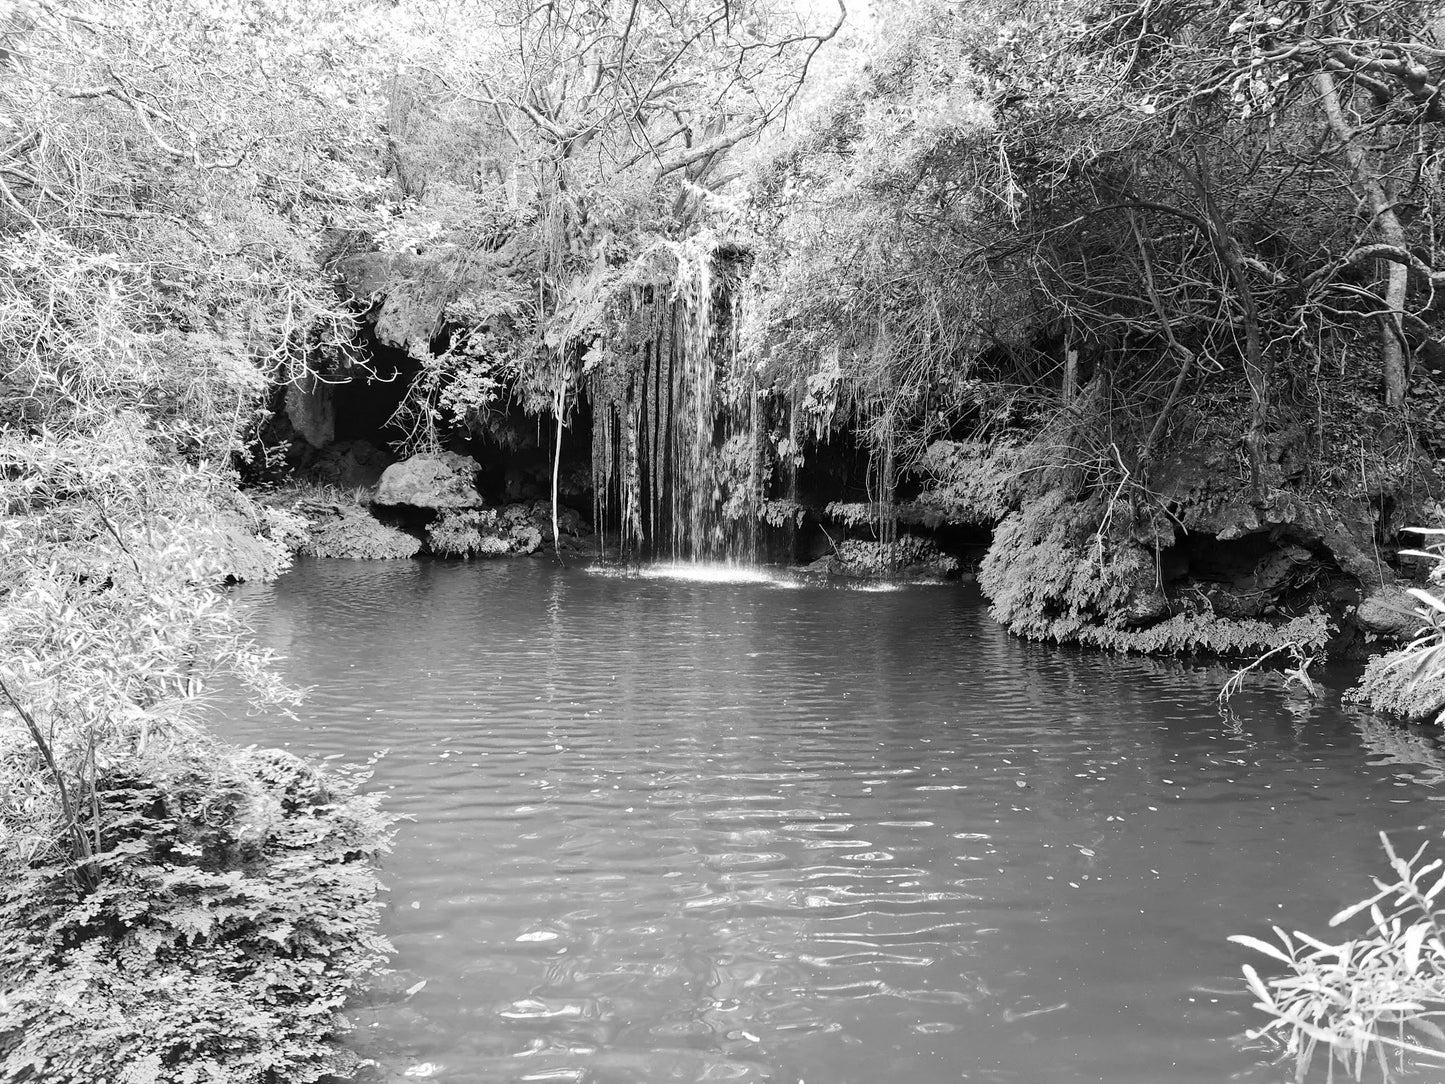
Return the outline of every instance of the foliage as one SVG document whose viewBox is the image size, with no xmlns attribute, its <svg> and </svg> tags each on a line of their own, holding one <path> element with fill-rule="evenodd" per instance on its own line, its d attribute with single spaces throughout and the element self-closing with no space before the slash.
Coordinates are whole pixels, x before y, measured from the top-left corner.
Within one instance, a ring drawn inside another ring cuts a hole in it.
<svg viewBox="0 0 1445 1084">
<path fill-rule="evenodd" d="M 310 1079 L 349 969 L 375 965 L 374 881 L 365 868 L 383 840 L 370 805 L 339 790 L 331 807 L 264 826 L 237 811 L 243 797 L 264 814 L 260 761 L 242 763 L 195 729 L 207 695 L 222 679 L 276 710 L 293 701 L 220 586 L 230 580 L 270 577 L 286 566 L 296 519 L 258 510 L 235 492 L 234 465 L 273 385 L 344 354 L 355 325 L 321 268 L 336 235 L 354 227 L 375 160 L 374 71 L 360 67 L 369 5 L 292 0 L 277 4 L 79 0 L 76 4 L 20 3 L 1 12 L 8 79 L 0 80 L 0 266 L 0 853 L 0 927 L 6 984 L 0 997 L 0 1074 L 9 1080 L 256 1081 L 273 1060 L 277 1079 Z M 199 840 L 253 822 L 259 851 L 218 852 Z"/>
<path fill-rule="evenodd" d="M 605 355 L 616 306 L 637 291 L 667 290 L 667 251 L 697 233 L 727 200 L 715 191 L 733 178 L 728 154 L 782 114 L 795 95 L 816 52 L 838 29 L 838 21 L 806 20 L 783 3 L 637 0 L 606 5 L 566 0 L 546 5 L 402 3 L 391 16 L 405 65 L 391 87 L 390 157 L 396 188 L 389 218 L 372 231 L 373 244 L 399 256 L 385 282 L 381 324 L 397 329 L 392 338 L 425 362 L 405 409 L 412 439 L 425 435 L 435 409 L 470 426 L 501 397 L 515 396 L 531 411 L 564 414 L 581 386 L 585 361 Z M 424 305 L 436 318 L 390 324 L 387 309 L 423 282 L 442 285 Z M 433 350 L 431 336 L 444 314 L 448 328 L 445 349 Z M 622 341 L 621 354 L 640 345 Z"/>
<path fill-rule="evenodd" d="M 1105 535 L 1102 512 L 1097 501 L 1075 502 L 1059 491 L 1035 499 L 999 523 L 993 543 L 980 568 L 980 586 L 992 601 L 991 614 L 1013 631 L 1028 638 L 1066 640 L 1094 621 L 1110 620 L 1117 624 L 1140 587 L 1140 577 L 1151 571 L 1137 546 L 1113 544 Z"/>
<path fill-rule="evenodd" d="M 465 557 L 506 553 L 510 548 L 504 540 L 497 535 L 498 525 L 496 512 L 488 510 L 445 511 L 427 527 L 427 541 L 432 552 L 442 556 Z"/>
<path fill-rule="evenodd" d="M 1440 721 L 1445 715 L 1445 667 L 1440 664 L 1438 651 L 1439 639 L 1433 636 L 1428 639 L 1421 638 L 1400 651 L 1372 657 L 1367 663 L 1358 684 L 1346 693 L 1346 699 L 1407 719 Z"/>
<path fill-rule="evenodd" d="M 216 584 L 236 570 L 228 548 L 236 526 L 226 514 L 227 481 L 211 467 L 178 460 L 161 432 L 134 413 L 59 435 L 0 432 L 0 501 L 9 513 L 0 523 L 0 643 L 0 873 L 0 928 L 6 984 L 0 992 L 0 1076 L 77 1082 L 110 1079 L 124 1065 L 136 1081 L 252 1081 L 268 1070 L 279 1080 L 313 1080 L 334 1024 L 330 1017 L 352 982 L 378 963 L 383 946 L 375 936 L 374 877 L 367 866 L 385 841 L 373 807 L 343 787 L 307 809 L 287 809 L 283 786 L 265 774 L 285 759 L 235 758 L 194 729 L 205 691 L 224 674 L 241 682 L 260 703 L 293 700 Z M 285 548 L 272 540 L 267 573 L 284 566 Z"/>
<path fill-rule="evenodd" d="M 407 532 L 378 520 L 362 505 L 348 502 L 304 501 L 296 504 L 296 510 L 305 520 L 304 537 L 298 541 L 298 552 L 311 557 L 379 560 L 413 558 L 421 549 L 421 541 Z"/>
<path fill-rule="evenodd" d="M 1198 455 L 1200 416 L 1217 424 L 1209 439 L 1229 454 L 1230 500 L 1258 501 L 1328 480 L 1332 496 L 1372 502 L 1380 517 L 1433 474 L 1413 446 L 1433 439 L 1431 380 L 1417 377 L 1418 412 L 1411 413 L 1401 351 L 1433 357 L 1439 332 L 1439 243 L 1430 228 L 1444 192 L 1438 179 L 1439 24 L 1428 5 L 1330 3 L 1211 7 L 1185 3 L 1004 0 L 987 4 L 917 3 L 859 43 L 801 123 L 776 138 L 753 175 L 756 287 L 744 334 L 748 357 L 820 432 L 851 424 L 899 471 L 935 476 L 938 501 L 953 514 L 1003 514 L 1039 492 L 1041 473 L 1107 497 L 1118 486 L 1141 504 L 1159 503 L 1173 464 Z M 936 441 L 1026 446 L 1022 462 L 971 465 L 954 455 L 940 474 L 927 460 Z"/>
<path fill-rule="evenodd" d="M 938 440 L 928 446 L 921 457 L 919 471 L 931 481 L 917 501 L 920 506 L 936 510 L 943 522 L 993 524 L 999 522 L 1017 503 L 1024 489 L 1022 471 L 1029 458 L 1024 449 L 1010 441 L 991 446 L 977 441 L 956 441 Z"/>
<path fill-rule="evenodd" d="M 1272 1019 L 1252 1036 L 1278 1031 L 1283 1037 L 1286 1053 L 1294 1058 L 1299 1080 L 1307 1074 L 1322 1043 L 1332 1072 L 1335 1062 L 1359 1082 L 1373 1063 L 1388 1081 L 1394 1065 L 1403 1069 L 1406 1055 L 1437 1061 L 1445 1057 L 1445 1030 L 1435 1021 L 1445 1013 L 1445 928 L 1437 901 L 1445 885 L 1440 858 L 1424 862 L 1425 844 L 1409 858 L 1399 856 L 1384 833 L 1380 834 L 1395 879 L 1375 879 L 1376 893 L 1336 914 L 1329 923 L 1334 928 L 1366 912 L 1371 922 L 1364 934 L 1332 945 L 1299 931 L 1292 935 L 1274 926 L 1275 943 L 1240 934 L 1229 939 L 1288 967 L 1287 974 L 1264 981 L 1249 964 L 1243 968 L 1258 1007 Z"/>
<path fill-rule="evenodd" d="M 372 487 L 346 487 L 325 483 L 301 483 L 266 492 L 263 497 L 265 515 L 273 532 L 291 553 L 310 557 L 364 559 L 401 559 L 413 557 L 422 550 L 422 541 L 414 535 L 376 518 L 371 511 Z"/>
<path fill-rule="evenodd" d="M 991 614 L 1013 632 L 1032 639 L 1082 643 L 1117 650 L 1146 653 L 1206 652 L 1227 655 L 1273 651 L 1291 643 L 1309 652 L 1322 648 L 1331 633 L 1328 618 L 1316 609 L 1280 622 L 1223 619 L 1210 611 L 1187 608 L 1175 613 L 1159 588 L 1153 557 L 1134 541 L 1111 541 L 1106 510 L 1099 499 L 1076 501 L 1055 490 L 1032 500 L 1003 520 L 979 569 L 979 584 L 991 601 Z"/>
<path fill-rule="evenodd" d="M 180 0 L 161 9 L 143 0 L 84 0 L 63 7 L 47 3 L 11 5 L 4 18 L 8 55 L 26 74 L 0 82 L 0 112 L 7 130 L 0 212 L 8 259 L 25 275 L 61 280 L 47 265 L 109 271 L 116 292 L 69 291 L 78 304 L 134 308 L 148 318 L 143 331 L 170 344 L 142 374 L 118 367 L 114 380 L 129 380 L 168 368 L 182 399 L 213 398 L 209 410 L 231 412 L 254 407 L 211 385 L 248 367 L 285 378 L 303 369 L 302 348 L 316 340 L 334 349 L 351 337 L 351 318 L 318 272 L 327 230 L 354 226 L 356 206 L 376 187 L 363 179 L 375 157 L 373 108 L 376 73 L 359 68 L 376 21 L 359 16 L 364 5 L 297 0 L 267 5 Z M 74 303 L 56 309 L 53 324 L 81 343 L 90 334 L 112 342 L 113 321 L 83 322 Z M 19 292 L 33 298 L 42 292 L 25 285 Z"/>
<path fill-rule="evenodd" d="M 1436 591 L 1411 587 L 1408 591 L 1421 604 L 1415 611 L 1423 626 L 1418 636 L 1400 650 L 1371 658 L 1357 686 L 1348 693 L 1349 698 L 1365 705 L 1410 719 L 1431 719 L 1436 722 L 1445 721 L 1445 602 Z M 1445 529 L 1410 528 L 1415 532 L 1435 541 L 1425 551 L 1401 551 L 1433 561 L 1432 580 L 1438 582 L 1439 571 L 1445 568 L 1445 544 L 1437 540 L 1445 536 Z"/>
<path fill-rule="evenodd" d="M 913 535 L 903 534 L 889 541 L 877 541 L 857 539 L 843 540 L 836 545 L 835 552 L 841 571 L 849 575 L 882 576 L 903 571 L 925 570 L 930 574 L 946 576 L 955 574 L 960 570 L 957 558 L 942 553 L 933 541 Z"/>
<path fill-rule="evenodd" d="M 8 977 L 0 998 L 0 1078 L 78 1084 L 107 1080 L 137 1084 L 249 1084 L 258 1080 L 312 1082 L 327 1070 L 340 1024 L 335 1015 L 351 990 L 382 964 L 390 947 L 376 932 L 378 884 L 372 863 L 388 844 L 387 819 L 344 778 L 320 776 L 292 755 L 277 751 L 234 754 L 189 733 L 182 743 L 155 742 L 144 753 L 100 766 L 84 827 L 98 842 L 93 858 L 98 883 L 83 891 L 56 862 L 21 862 L 6 852 L 0 899 L 0 968 Z M 0 759 L 12 769 L 35 754 L 7 733 Z"/>
<path fill-rule="evenodd" d="M 774 527 L 782 527 L 786 526 L 801 527 L 809 511 L 804 506 L 794 500 L 780 499 L 778 500 L 766 500 L 761 503 L 758 510 L 758 517 L 760 521 Z"/>
<path fill-rule="evenodd" d="M 1142 654 L 1183 654 L 1200 653 L 1221 656 L 1244 656 L 1296 646 L 1303 650 L 1319 654 L 1333 633 L 1333 627 L 1327 615 L 1316 607 L 1302 614 L 1276 622 L 1253 619 L 1223 618 L 1210 613 L 1188 610 L 1138 629 L 1113 627 L 1107 625 L 1085 625 L 1070 633 L 1076 642 L 1105 649 Z"/>
</svg>

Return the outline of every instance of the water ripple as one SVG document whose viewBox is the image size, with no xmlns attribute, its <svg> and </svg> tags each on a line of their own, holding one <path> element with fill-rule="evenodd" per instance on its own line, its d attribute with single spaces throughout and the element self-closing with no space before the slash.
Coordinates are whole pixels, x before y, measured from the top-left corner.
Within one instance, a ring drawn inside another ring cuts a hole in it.
<svg viewBox="0 0 1445 1084">
<path fill-rule="evenodd" d="M 358 1011 L 364 1050 L 389 1065 L 455 1084 L 872 1081 L 1163 1084 L 1275 1081 L 1269 1052 L 1245 1040 L 1247 1000 L 1198 993 L 1239 989 L 1239 954 L 1224 938 L 1276 919 L 1314 929 L 1377 868 L 1377 829 L 1415 833 L 1442 759 L 1425 740 L 1395 741 L 1321 705 L 1304 725 L 1268 690 L 1247 691 L 1223 720 L 1212 703 L 1223 672 L 1186 664 L 1111 658 L 1011 641 L 968 588 L 912 587 L 862 595 L 755 570 L 565 571 L 537 562 L 459 564 L 306 562 L 276 586 L 248 591 L 267 642 L 288 656 L 287 675 L 316 689 L 299 722 L 234 717 L 223 723 L 236 738 L 375 763 L 375 784 L 404 821 L 385 876 L 393 887 L 385 922 L 416 995 Z"/>
</svg>

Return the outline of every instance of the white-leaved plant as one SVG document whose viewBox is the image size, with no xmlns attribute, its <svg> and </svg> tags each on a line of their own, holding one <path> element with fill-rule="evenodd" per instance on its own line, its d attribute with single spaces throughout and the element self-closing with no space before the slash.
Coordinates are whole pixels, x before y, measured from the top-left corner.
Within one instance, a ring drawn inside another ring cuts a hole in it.
<svg viewBox="0 0 1445 1084">
<path fill-rule="evenodd" d="M 1331 1076 L 1336 1064 L 1358 1082 L 1373 1065 L 1387 1082 L 1413 1059 L 1445 1065 L 1445 1032 L 1439 1021 L 1445 1014 L 1445 929 L 1440 895 L 1445 891 L 1445 859 L 1424 860 L 1424 844 L 1410 858 L 1400 856 L 1382 832 L 1381 837 L 1395 879 L 1374 879 L 1376 892 L 1331 917 L 1332 929 L 1367 914 L 1370 924 L 1359 936 L 1332 944 L 1302 932 L 1273 927 L 1276 942 L 1241 934 L 1229 939 L 1288 967 L 1287 974 L 1265 979 L 1249 964 L 1242 968 L 1258 1008 L 1272 1018 L 1250 1038 L 1273 1033 L 1281 1037 L 1286 1054 L 1294 1059 L 1297 1079 L 1304 1080 L 1323 1045 Z"/>
</svg>

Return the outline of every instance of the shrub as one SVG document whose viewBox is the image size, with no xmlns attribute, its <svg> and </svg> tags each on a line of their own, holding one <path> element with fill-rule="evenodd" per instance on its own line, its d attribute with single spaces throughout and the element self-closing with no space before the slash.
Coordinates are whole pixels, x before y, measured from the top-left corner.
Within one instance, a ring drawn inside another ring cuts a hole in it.
<svg viewBox="0 0 1445 1084">
<path fill-rule="evenodd" d="M 1403 648 L 1370 659 L 1359 683 L 1347 693 L 1347 698 L 1374 709 L 1412 719 L 1430 719 L 1445 723 L 1445 601 L 1433 590 L 1411 587 L 1408 591 L 1421 605 L 1415 610 L 1423 627 L 1419 635 Z M 1436 562 L 1430 576 L 1432 584 L 1440 582 L 1445 563 L 1445 529 L 1410 528 L 1432 540 L 1424 551 L 1402 550 L 1403 554 L 1422 557 Z"/>
<path fill-rule="evenodd" d="M 297 544 L 299 552 L 312 557 L 387 560 L 411 558 L 420 552 L 423 543 L 413 535 L 378 520 L 359 504 L 340 501 L 306 499 L 297 502 L 293 510 L 306 520 L 305 538 Z"/>
<path fill-rule="evenodd" d="M 991 614 L 1013 632 L 1031 639 L 1081 643 L 1107 649 L 1150 654 L 1190 652 L 1230 655 L 1271 651 L 1292 643 L 1307 651 L 1322 648 L 1330 634 L 1330 621 L 1317 608 L 1279 623 L 1225 618 L 1208 611 L 1192 610 L 1168 614 L 1167 602 L 1158 588 L 1154 560 L 1139 543 L 1109 540 L 1099 500 L 1077 502 L 1057 491 L 1030 501 L 1002 521 L 979 571 L 979 584 L 991 603 Z"/>
<path fill-rule="evenodd" d="M 1023 449 L 1006 442 L 992 447 L 978 441 L 961 442 L 938 440 L 925 450 L 920 463 L 922 471 L 932 479 L 932 484 L 917 501 L 919 505 L 935 512 L 940 522 L 992 524 L 1004 518 L 1015 503 L 1027 457 Z"/>
<path fill-rule="evenodd" d="M 67 1084 L 286 1084 L 316 1080 L 325 1067 L 337 1009 L 350 987 L 380 965 L 386 946 L 376 932 L 376 881 L 369 864 L 385 846 L 385 826 L 370 803 L 341 783 L 322 783 L 290 757 L 240 756 L 206 739 L 195 727 L 206 690 L 222 674 L 265 704 L 291 699 L 218 584 L 238 573 L 236 538 L 248 525 L 225 471 L 176 455 L 173 430 L 135 411 L 96 408 L 52 430 L 0 431 L 0 727 L 0 1080 Z M 286 558 L 279 540 L 247 541 L 247 567 L 273 573 Z"/>
<path fill-rule="evenodd" d="M 0 882 L 0 969 L 10 978 L 0 1001 L 0 1078 L 67 1084 L 248 1084 L 314 1081 L 329 1069 L 339 1009 L 356 983 L 380 967 L 390 947 L 376 931 L 378 882 L 371 862 L 388 846 L 387 822 L 371 798 L 356 794 L 354 781 L 320 775 L 286 752 L 229 753 L 192 737 L 183 746 L 165 745 L 102 770 L 95 781 L 95 807 L 83 827 L 95 840 L 96 885 L 87 892 L 58 860 L 32 861 Z M 12 762 L 26 753 L 13 747 L 4 752 Z"/>
<path fill-rule="evenodd" d="M 930 540 L 911 535 L 901 535 L 891 542 L 882 542 L 867 540 L 845 540 L 838 543 L 835 550 L 840 569 L 846 574 L 866 576 L 884 576 L 891 573 L 924 569 L 935 575 L 954 575 L 960 570 L 957 558 L 942 553 L 936 544 Z"/>
<path fill-rule="evenodd" d="M 441 556 L 469 557 L 475 554 L 493 555 L 499 552 L 506 553 L 508 546 L 497 536 L 498 524 L 496 512 L 488 510 L 466 510 L 462 511 L 445 511 L 427 527 L 427 541 L 432 552 Z"/>
</svg>

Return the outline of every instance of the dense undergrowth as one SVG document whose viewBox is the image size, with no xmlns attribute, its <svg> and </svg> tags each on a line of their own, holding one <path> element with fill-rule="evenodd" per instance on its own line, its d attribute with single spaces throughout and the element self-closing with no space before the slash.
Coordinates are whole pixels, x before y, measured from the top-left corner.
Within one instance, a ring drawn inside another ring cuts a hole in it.
<svg viewBox="0 0 1445 1084">
<path fill-rule="evenodd" d="M 1445 541 L 1445 528 L 1426 528 L 1413 531 L 1425 538 L 1425 549 L 1405 552 L 1431 564 L 1428 586 L 1409 589 L 1408 593 L 1414 601 L 1417 633 L 1408 643 L 1398 649 L 1370 658 L 1358 685 L 1348 693 L 1350 698 L 1371 708 L 1405 718 L 1445 723 L 1445 590 Z"/>
<path fill-rule="evenodd" d="M 386 818 L 349 781 L 321 776 L 284 754 L 244 753 L 217 742 L 201 729 L 209 698 L 222 683 L 273 713 L 295 703 L 223 588 L 229 582 L 267 579 L 287 566 L 294 519 L 259 508 L 236 488 L 245 432 L 264 416 L 267 389 L 304 371 L 308 352 L 350 325 L 317 260 L 320 219 L 340 225 L 334 198 L 356 186 L 366 140 L 348 132 L 353 109 L 315 76 L 354 45 L 332 5 L 269 5 L 266 18 L 244 5 L 118 3 L 9 5 L 0 15 L 6 77 L 1 79 L 0 286 L 0 1081 L 91 1084 L 283 1084 L 317 1079 L 342 1028 L 336 1013 L 349 990 L 383 965 L 374 863 L 387 844 Z"/>
<path fill-rule="evenodd" d="M 361 981 L 383 965 L 390 947 L 377 933 L 378 882 L 373 863 L 386 848 L 388 820 L 344 778 L 321 775 L 288 753 L 227 751 L 191 732 L 152 740 L 145 750 L 98 767 L 85 792 L 94 805 L 77 826 L 95 841 L 83 869 L 38 857 L 18 867 L 8 862 L 0 894 L 0 966 L 9 978 L 0 1003 L 0 1079 L 82 1084 L 105 1080 L 122 1084 L 311 1081 L 344 1064 L 337 1058 L 338 1012 Z M 3 750 L 8 776 L 25 775 L 24 748 Z"/>
</svg>

